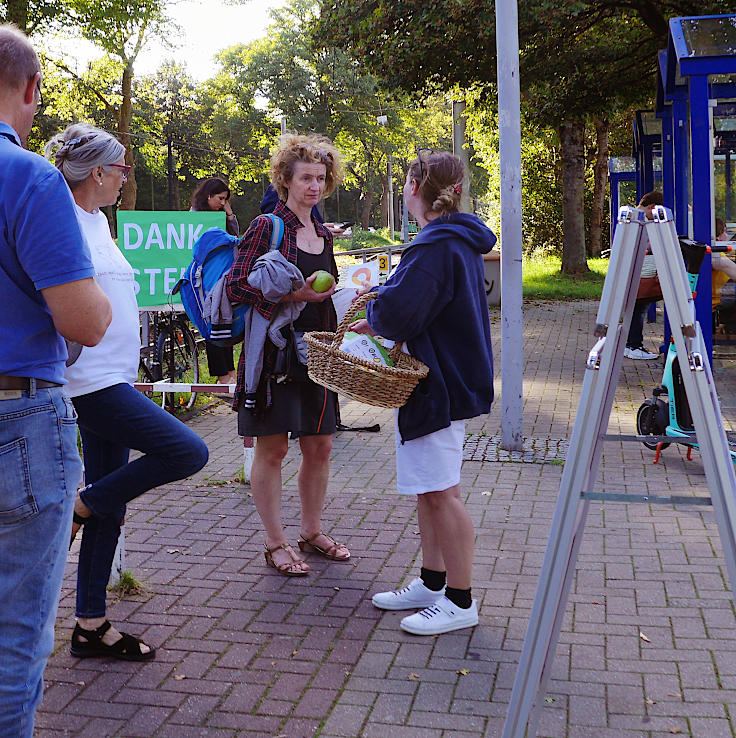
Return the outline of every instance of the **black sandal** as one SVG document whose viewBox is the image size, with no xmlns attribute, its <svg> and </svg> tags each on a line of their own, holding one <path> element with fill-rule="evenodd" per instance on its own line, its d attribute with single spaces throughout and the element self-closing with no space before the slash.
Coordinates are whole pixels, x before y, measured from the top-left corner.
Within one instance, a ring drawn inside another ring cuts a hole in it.
<svg viewBox="0 0 736 738">
<path fill-rule="evenodd" d="M 98 657 L 112 657 L 120 660 L 133 661 L 147 661 L 155 658 L 155 649 L 151 648 L 150 652 L 144 653 L 141 649 L 142 640 L 126 633 L 121 633 L 122 638 L 111 645 L 103 644 L 102 637 L 112 627 L 110 621 L 106 620 L 100 627 L 94 630 L 84 630 L 77 622 L 72 635 L 70 653 L 77 658 Z"/>
</svg>

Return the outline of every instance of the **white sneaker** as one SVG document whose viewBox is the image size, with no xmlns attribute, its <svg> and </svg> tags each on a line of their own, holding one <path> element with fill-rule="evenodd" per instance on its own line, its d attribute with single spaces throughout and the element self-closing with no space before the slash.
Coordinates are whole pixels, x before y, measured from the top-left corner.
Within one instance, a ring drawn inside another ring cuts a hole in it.
<svg viewBox="0 0 736 738">
<path fill-rule="evenodd" d="M 641 347 L 634 349 L 626 347 L 623 355 L 627 358 L 637 360 L 651 360 L 659 358 L 659 354 L 647 352 L 643 347 Z"/>
<path fill-rule="evenodd" d="M 439 599 L 443 597 L 445 592 L 445 587 L 438 591 L 431 590 L 425 586 L 421 578 L 415 578 L 410 584 L 398 590 L 378 593 L 373 596 L 372 603 L 378 608 L 386 610 L 399 610 L 423 608 L 433 604 Z"/>
<path fill-rule="evenodd" d="M 413 615 L 405 617 L 400 624 L 401 629 L 410 633 L 418 635 L 436 635 L 478 625 L 478 615 L 476 599 L 472 601 L 471 607 L 466 609 L 460 608 L 444 596 L 435 603 Z"/>
</svg>

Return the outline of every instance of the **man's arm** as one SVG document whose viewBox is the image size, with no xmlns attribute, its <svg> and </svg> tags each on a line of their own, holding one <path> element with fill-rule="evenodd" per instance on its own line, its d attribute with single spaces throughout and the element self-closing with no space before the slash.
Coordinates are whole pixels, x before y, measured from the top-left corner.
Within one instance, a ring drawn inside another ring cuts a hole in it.
<svg viewBox="0 0 736 738">
<path fill-rule="evenodd" d="M 112 317 L 112 311 L 108 299 L 92 277 L 45 288 L 41 290 L 51 313 L 56 328 L 62 337 L 85 346 L 93 346 L 99 343 L 103 337 Z"/>
</svg>

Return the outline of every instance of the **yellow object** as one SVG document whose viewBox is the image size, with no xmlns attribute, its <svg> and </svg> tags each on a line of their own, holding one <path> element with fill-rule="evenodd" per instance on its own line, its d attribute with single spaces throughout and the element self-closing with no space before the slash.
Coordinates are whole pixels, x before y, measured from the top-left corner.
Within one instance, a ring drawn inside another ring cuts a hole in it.
<svg viewBox="0 0 736 738">
<path fill-rule="evenodd" d="M 712 307 L 714 308 L 718 306 L 721 300 L 720 290 L 729 280 L 729 276 L 725 273 L 718 270 L 712 269 Z"/>
</svg>

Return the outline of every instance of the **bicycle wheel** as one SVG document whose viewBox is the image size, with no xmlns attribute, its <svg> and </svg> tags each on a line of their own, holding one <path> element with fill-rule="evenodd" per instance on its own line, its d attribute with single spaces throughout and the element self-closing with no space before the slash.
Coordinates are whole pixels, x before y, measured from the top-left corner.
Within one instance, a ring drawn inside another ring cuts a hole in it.
<svg viewBox="0 0 736 738">
<path fill-rule="evenodd" d="M 198 347 L 191 331 L 187 326 L 176 321 L 172 325 L 161 329 L 157 338 L 154 356 L 154 362 L 159 364 L 161 372 L 161 378 L 170 382 L 191 383 L 196 383 L 200 382 Z M 161 406 L 172 411 L 178 408 L 185 409 L 191 409 L 196 401 L 196 392 L 163 392 Z"/>
</svg>

